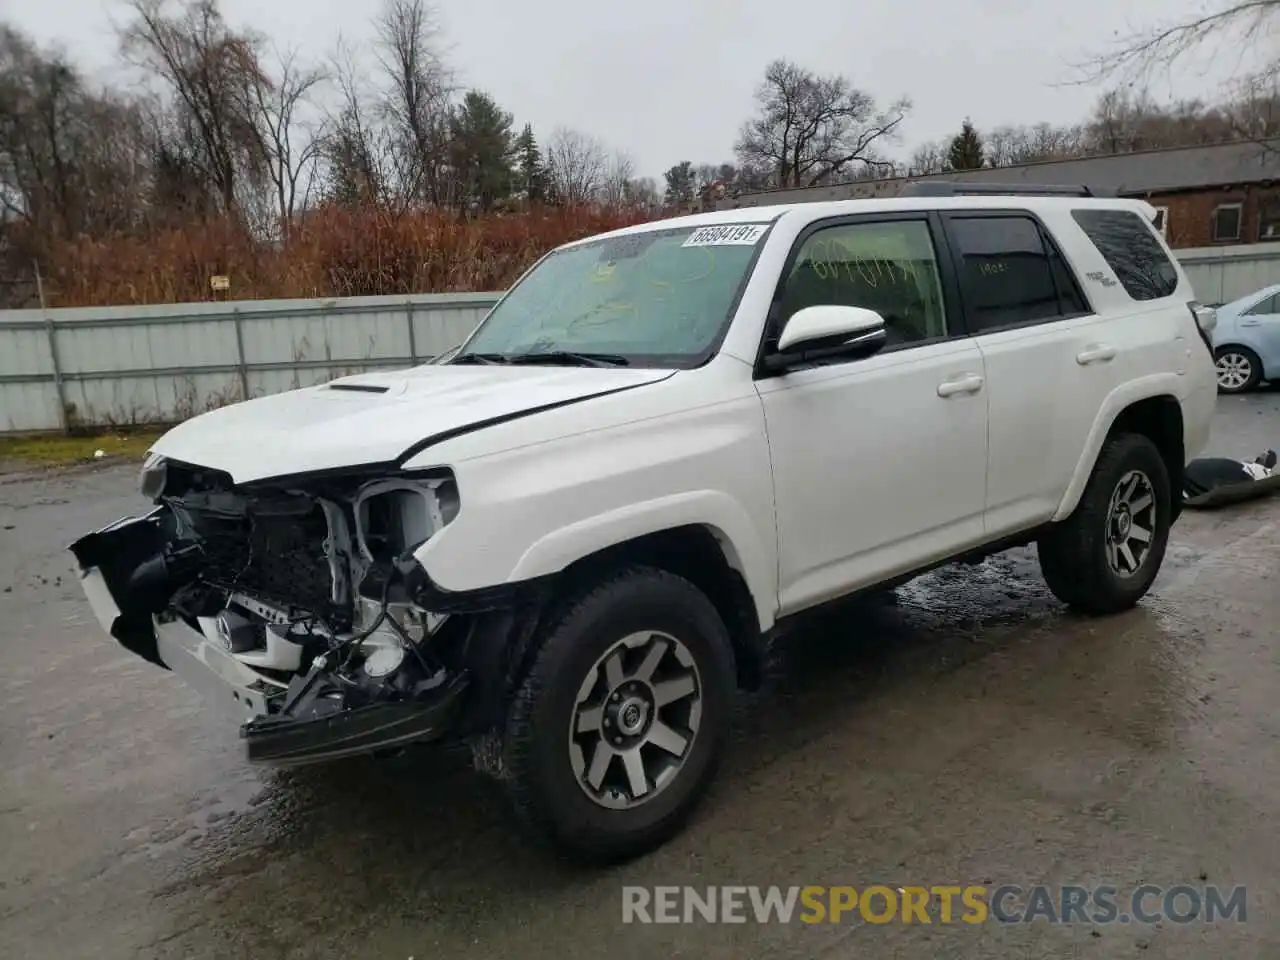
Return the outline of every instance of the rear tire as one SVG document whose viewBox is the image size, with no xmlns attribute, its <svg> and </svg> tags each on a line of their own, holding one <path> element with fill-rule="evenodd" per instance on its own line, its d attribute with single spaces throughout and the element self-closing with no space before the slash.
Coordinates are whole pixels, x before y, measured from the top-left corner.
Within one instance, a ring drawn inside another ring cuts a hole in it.
<svg viewBox="0 0 1280 960">
<path fill-rule="evenodd" d="M 1219 392 L 1225 394 L 1240 394 L 1255 389 L 1262 379 L 1262 365 L 1258 354 L 1246 347 L 1229 345 L 1218 348 L 1215 352 L 1215 365 Z"/>
<path fill-rule="evenodd" d="M 1056 597 L 1081 612 L 1098 617 L 1132 608 L 1149 590 L 1162 564 L 1172 520 L 1172 490 L 1166 464 L 1152 440 L 1139 434 L 1123 434 L 1109 439 L 1104 445 L 1076 510 L 1038 542 L 1038 553 L 1045 581 Z"/>
<path fill-rule="evenodd" d="M 688 581 L 660 569 L 636 566 L 622 570 L 568 602 L 562 614 L 543 631 L 535 658 L 509 709 L 503 747 L 507 789 L 517 814 L 535 836 L 572 860 L 593 863 L 616 862 L 657 848 L 680 829 L 713 778 L 729 728 L 735 688 L 734 656 L 728 631 L 710 600 Z"/>
</svg>

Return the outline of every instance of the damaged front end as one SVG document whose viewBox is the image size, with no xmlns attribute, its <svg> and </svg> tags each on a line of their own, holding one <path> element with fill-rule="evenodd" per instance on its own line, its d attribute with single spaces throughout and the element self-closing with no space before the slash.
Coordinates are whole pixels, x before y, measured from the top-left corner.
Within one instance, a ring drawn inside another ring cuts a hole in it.
<svg viewBox="0 0 1280 960">
<path fill-rule="evenodd" d="M 153 458 L 143 467 L 142 490 L 157 506 L 147 515 L 118 522 L 80 539 L 70 547 L 79 562 L 84 590 L 102 624 L 126 649 L 173 672 L 237 718 L 250 761 L 297 765 L 441 738 L 455 729 L 474 670 L 468 658 L 491 642 L 477 641 L 478 614 L 442 602 L 412 553 L 455 517 L 460 502 L 453 476 L 446 471 L 382 478 L 337 476 L 297 483 L 278 481 L 237 487 L 226 473 Z"/>
</svg>

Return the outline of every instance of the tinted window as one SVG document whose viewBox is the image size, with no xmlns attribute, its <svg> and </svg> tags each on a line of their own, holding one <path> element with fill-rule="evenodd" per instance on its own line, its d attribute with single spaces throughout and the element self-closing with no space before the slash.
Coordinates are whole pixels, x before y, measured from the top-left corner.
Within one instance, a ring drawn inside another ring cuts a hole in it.
<svg viewBox="0 0 1280 960">
<path fill-rule="evenodd" d="M 894 221 L 890 222 L 845 224 L 815 231 L 803 243 L 781 289 L 781 319 L 785 320 L 801 308 L 817 305 L 848 305 L 876 310 L 885 320 L 889 345 L 922 341 L 946 336 L 947 329 L 936 256 L 928 225 L 923 221 Z"/>
<path fill-rule="evenodd" d="M 1083 302 L 1069 271 L 1056 252 L 1047 245 L 1036 222 L 1028 217 L 954 217 L 949 219 L 949 230 L 960 258 L 967 310 L 974 333 L 1086 312 Z"/>
<path fill-rule="evenodd" d="M 1075 210 L 1073 217 L 1105 259 L 1128 294 L 1135 300 L 1144 301 L 1173 295 L 1178 283 L 1177 271 L 1152 230 L 1137 213 L 1120 210 Z"/>
</svg>

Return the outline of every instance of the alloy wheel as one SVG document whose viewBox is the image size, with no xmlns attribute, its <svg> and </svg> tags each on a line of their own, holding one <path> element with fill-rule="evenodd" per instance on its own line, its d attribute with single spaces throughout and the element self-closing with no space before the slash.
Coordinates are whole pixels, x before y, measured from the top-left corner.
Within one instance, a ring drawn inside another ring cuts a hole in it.
<svg viewBox="0 0 1280 960">
<path fill-rule="evenodd" d="M 1112 494 L 1106 520 L 1106 551 L 1109 568 L 1118 576 L 1126 579 L 1139 572 L 1150 553 L 1157 523 L 1155 492 L 1150 478 L 1141 470 L 1132 470 L 1123 475 Z"/>
<path fill-rule="evenodd" d="M 702 707 L 702 684 L 697 665 L 687 646 L 673 636 L 653 630 L 629 635 L 611 647 L 592 665 L 579 689 L 570 722 L 569 747 L 572 766 L 580 788 L 596 803 L 609 809 L 629 809 L 651 800 L 673 781 L 689 755 L 700 724 Z"/>
<path fill-rule="evenodd" d="M 1241 353 L 1233 351 L 1228 351 L 1221 354 L 1216 361 L 1217 380 L 1220 387 L 1227 390 L 1239 390 L 1248 384 L 1253 375 L 1253 368 L 1251 358 Z"/>
</svg>

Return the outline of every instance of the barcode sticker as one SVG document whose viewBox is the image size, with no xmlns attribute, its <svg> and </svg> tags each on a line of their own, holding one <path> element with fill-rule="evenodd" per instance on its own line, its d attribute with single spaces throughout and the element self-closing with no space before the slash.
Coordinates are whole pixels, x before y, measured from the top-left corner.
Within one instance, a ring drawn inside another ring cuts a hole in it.
<svg viewBox="0 0 1280 960">
<path fill-rule="evenodd" d="M 767 224 L 728 224 L 696 228 L 681 246 L 687 247 L 726 245 L 755 245 L 767 229 Z"/>
</svg>

